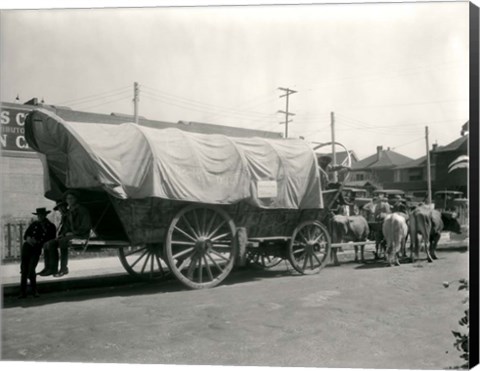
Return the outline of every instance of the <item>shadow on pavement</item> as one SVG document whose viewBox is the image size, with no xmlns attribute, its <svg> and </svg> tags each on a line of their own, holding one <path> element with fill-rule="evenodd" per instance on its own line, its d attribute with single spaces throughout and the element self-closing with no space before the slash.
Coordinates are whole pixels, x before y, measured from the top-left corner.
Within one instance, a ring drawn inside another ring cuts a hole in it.
<svg viewBox="0 0 480 371">
<path fill-rule="evenodd" d="M 24 307 L 24 308 L 68 302 L 75 302 L 103 298 L 148 295 L 154 295 L 174 292 L 189 291 L 190 289 L 183 285 L 172 275 L 168 275 L 163 278 L 159 278 L 151 281 L 143 281 L 126 275 L 122 275 L 117 277 L 113 276 L 109 277 L 101 276 L 77 279 L 73 282 L 64 281 L 61 286 L 53 287 L 44 290 L 39 286 L 40 297 L 35 298 L 29 295 L 26 299 L 18 299 L 16 295 L 3 296 L 3 308 Z M 236 269 L 219 286 L 230 286 L 242 283 L 259 281 L 279 277 L 293 276 L 291 270 L 263 270 L 247 267 L 246 268 Z"/>
</svg>

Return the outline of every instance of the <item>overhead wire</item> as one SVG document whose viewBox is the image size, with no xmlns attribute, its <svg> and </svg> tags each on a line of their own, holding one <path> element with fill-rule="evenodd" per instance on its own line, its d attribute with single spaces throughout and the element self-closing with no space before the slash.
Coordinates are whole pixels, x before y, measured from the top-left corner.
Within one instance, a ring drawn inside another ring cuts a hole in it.
<svg viewBox="0 0 480 371">
<path fill-rule="evenodd" d="M 363 83 L 367 83 L 380 80 L 403 77 L 407 76 L 414 75 L 421 73 L 425 70 L 429 71 L 433 68 L 446 68 L 441 66 L 463 63 L 459 60 L 453 61 L 454 60 L 434 65 L 415 66 L 401 69 L 399 70 L 393 70 L 387 71 L 382 74 L 372 74 L 360 73 L 356 76 L 350 76 L 337 79 L 324 81 L 320 83 L 313 85 L 313 87 L 305 91 L 313 91 L 326 86 L 338 84 L 343 84 L 348 82 L 352 80 L 358 80 Z M 451 67 L 445 67 L 448 68 L 453 68 Z"/>
<path fill-rule="evenodd" d="M 105 92 L 93 94 L 84 97 L 63 101 L 58 103 L 58 105 L 79 105 L 85 102 L 99 99 L 113 95 L 121 94 L 127 91 L 127 90 L 131 90 L 131 87 L 121 87 L 116 89 L 115 89 Z"/>
<path fill-rule="evenodd" d="M 184 103 L 185 102 L 165 99 L 149 92 L 144 92 L 142 95 L 152 100 L 159 101 L 163 103 L 185 109 L 202 113 L 208 116 L 212 113 L 208 108 L 199 107 Z M 269 114 L 271 115 L 264 114 L 260 117 L 258 116 L 239 113 L 231 112 L 216 112 L 217 115 L 227 117 L 233 117 L 245 120 L 254 121 L 262 121 L 271 120 L 275 118 L 275 114 Z"/>
<path fill-rule="evenodd" d="M 170 93 L 160 91 L 160 90 L 145 86 L 142 85 L 143 91 L 145 91 L 151 95 L 159 99 L 163 99 L 168 102 L 174 102 L 188 106 L 192 106 L 198 108 L 203 108 L 207 112 L 217 114 L 222 114 L 226 113 L 235 114 L 240 114 L 243 116 L 262 117 L 266 117 L 270 115 L 260 112 L 248 111 L 240 110 L 236 108 L 219 106 L 190 99 L 181 97 Z"/>
<path fill-rule="evenodd" d="M 391 149 L 395 149 L 408 145 L 421 141 L 422 141 L 426 139 L 423 137 L 419 137 L 421 138 L 418 138 L 412 141 L 402 144 L 392 147 L 391 148 Z"/>
<path fill-rule="evenodd" d="M 127 99 L 131 101 L 131 94 L 128 95 L 119 97 L 118 97 L 115 99 L 103 102 L 85 107 L 81 108 L 84 109 L 82 110 L 89 109 L 105 105 L 113 103 L 124 100 L 128 100 Z"/>
</svg>

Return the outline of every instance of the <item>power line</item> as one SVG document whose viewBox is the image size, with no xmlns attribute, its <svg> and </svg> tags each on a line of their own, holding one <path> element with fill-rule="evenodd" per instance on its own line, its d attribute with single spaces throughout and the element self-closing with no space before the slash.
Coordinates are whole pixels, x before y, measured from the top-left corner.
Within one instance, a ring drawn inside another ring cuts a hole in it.
<svg viewBox="0 0 480 371">
<path fill-rule="evenodd" d="M 226 112 L 241 113 L 242 115 L 261 116 L 269 116 L 261 112 L 256 112 L 252 111 L 246 112 L 237 108 L 228 107 L 224 107 L 198 101 L 168 93 L 146 86 L 144 86 L 147 92 L 160 99 L 164 99 L 168 101 L 172 101 L 180 103 L 197 107 L 205 108 L 209 110 L 209 112 L 215 111 Z"/>
<path fill-rule="evenodd" d="M 154 96 L 149 93 L 144 93 L 143 96 L 149 99 L 166 103 L 170 105 L 179 107 L 187 110 L 199 112 L 203 114 L 209 115 L 210 112 L 206 111 L 203 109 L 199 109 L 195 107 L 175 102 L 169 102 Z M 271 117 L 259 118 L 250 118 L 238 114 L 228 113 L 217 113 L 217 115 L 228 117 L 239 117 L 238 119 L 247 120 L 251 122 L 263 121 L 271 120 L 275 118 L 275 114 L 268 115 Z"/>
<path fill-rule="evenodd" d="M 88 107 L 83 107 L 82 110 L 84 110 L 94 108 L 100 106 L 109 104 L 123 100 L 131 100 L 131 95 L 130 93 L 125 96 L 119 97 L 113 100 L 108 101 L 99 103 L 94 105 L 86 106 Z"/>
<path fill-rule="evenodd" d="M 201 112 L 207 114 L 211 115 L 232 116 L 240 116 L 246 118 L 269 118 L 274 114 L 268 114 L 256 112 L 245 112 L 233 109 L 225 108 L 203 103 L 199 103 L 187 99 L 166 97 L 156 93 L 147 90 L 143 93 L 150 98 L 156 100 L 179 107 Z"/>
<path fill-rule="evenodd" d="M 80 98 L 68 100 L 62 102 L 56 103 L 59 105 L 80 105 L 86 102 L 82 102 L 84 101 L 89 101 L 99 99 L 103 96 L 110 97 L 108 96 L 120 94 L 124 91 L 126 91 L 130 89 L 129 87 L 119 87 L 121 88 L 114 89 L 107 92 L 100 93 L 94 94 Z"/>
<path fill-rule="evenodd" d="M 396 147 L 391 147 L 391 149 L 395 149 L 411 144 L 421 141 L 425 140 L 424 139 L 424 137 L 419 137 L 421 138 L 418 138 L 412 141 L 402 144 L 395 146 Z"/>
<path fill-rule="evenodd" d="M 320 87 L 318 88 L 311 88 L 306 91 L 312 91 L 324 88 L 325 86 L 338 84 L 342 84 L 348 82 L 352 80 L 360 80 L 360 82 L 367 83 L 371 82 L 385 79 L 403 77 L 411 75 L 414 75 L 425 72 L 422 70 L 427 70 L 429 71 L 433 68 L 438 68 L 442 66 L 454 64 L 459 64 L 463 62 L 459 60 L 457 61 L 449 61 L 442 63 L 434 65 L 415 66 L 398 70 L 393 70 L 387 71 L 383 74 L 366 74 L 359 71 L 360 75 L 356 76 L 350 76 L 328 81 L 328 80 L 318 84 L 312 85 L 315 87 Z M 451 66 L 446 68 L 452 68 Z"/>
</svg>

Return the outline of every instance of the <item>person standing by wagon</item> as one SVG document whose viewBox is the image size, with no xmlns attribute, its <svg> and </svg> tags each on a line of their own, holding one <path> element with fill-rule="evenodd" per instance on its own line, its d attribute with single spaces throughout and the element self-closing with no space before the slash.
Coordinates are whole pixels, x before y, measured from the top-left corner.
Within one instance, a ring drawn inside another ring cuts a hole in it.
<svg viewBox="0 0 480 371">
<path fill-rule="evenodd" d="M 36 273 L 35 271 L 41 254 L 42 248 L 45 242 L 55 237 L 56 233 L 56 228 L 54 224 L 47 219 L 47 215 L 51 212 L 45 208 L 37 208 L 36 212 L 32 214 L 37 216 L 37 220 L 30 224 L 24 234 L 24 242 L 21 251 L 21 275 L 20 294 L 19 298 L 23 298 L 27 297 L 27 281 L 28 279 L 34 296 L 37 297 L 38 293 L 36 283 Z"/>
<path fill-rule="evenodd" d="M 66 220 L 68 224 L 68 229 L 64 235 L 60 236 L 54 240 L 49 242 L 47 247 L 50 262 L 48 264 L 49 269 L 45 272 L 43 272 L 42 276 L 54 275 L 56 277 L 61 277 L 69 273 L 68 266 L 68 251 L 69 241 L 75 238 L 88 238 L 91 228 L 91 219 L 88 211 L 84 206 L 79 203 L 79 194 L 71 189 L 64 194 L 64 198 L 68 206 L 68 211 L 66 215 Z M 59 256 L 58 249 L 60 249 L 60 269 L 57 274 Z"/>
</svg>

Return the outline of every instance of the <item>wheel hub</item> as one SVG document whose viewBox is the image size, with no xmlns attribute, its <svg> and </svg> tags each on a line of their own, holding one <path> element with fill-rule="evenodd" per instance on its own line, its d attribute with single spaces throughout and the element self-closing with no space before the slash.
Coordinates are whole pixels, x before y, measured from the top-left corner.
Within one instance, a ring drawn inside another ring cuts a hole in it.
<svg viewBox="0 0 480 371">
<path fill-rule="evenodd" d="M 195 251 L 199 254 L 204 254 L 210 250 L 212 246 L 212 242 L 204 237 L 201 237 L 196 241 L 195 246 Z"/>
</svg>

